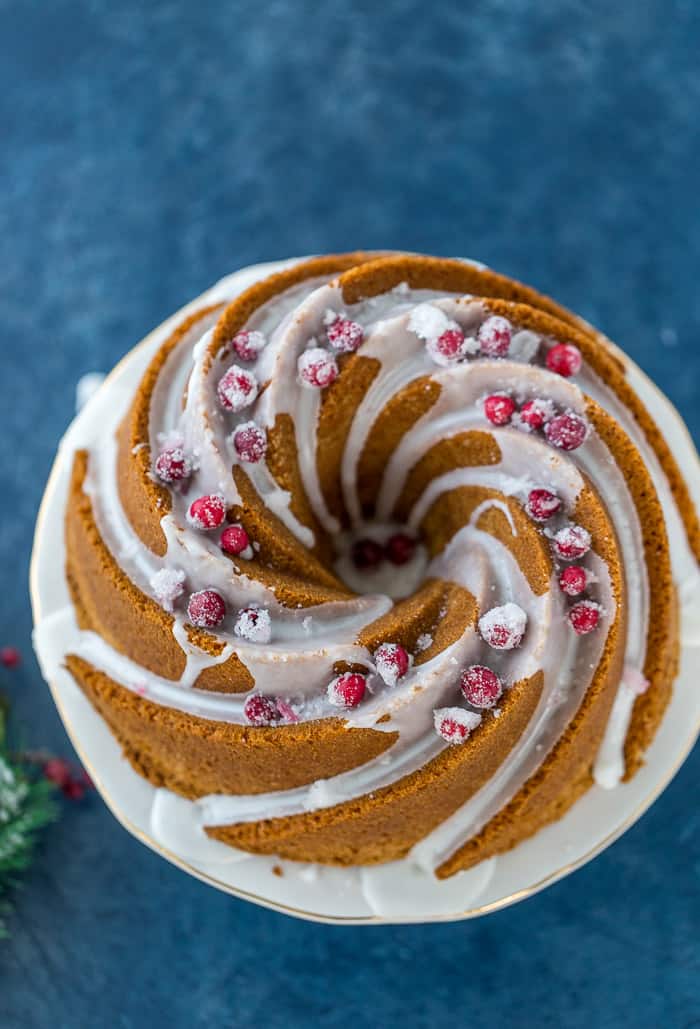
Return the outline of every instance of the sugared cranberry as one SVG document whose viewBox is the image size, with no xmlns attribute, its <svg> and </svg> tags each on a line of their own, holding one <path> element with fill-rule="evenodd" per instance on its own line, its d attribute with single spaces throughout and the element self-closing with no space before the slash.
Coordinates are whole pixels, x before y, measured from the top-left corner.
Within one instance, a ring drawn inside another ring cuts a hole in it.
<svg viewBox="0 0 700 1029">
<path fill-rule="evenodd" d="M 464 333 L 458 328 L 449 328 L 437 337 L 429 340 L 427 344 L 428 353 L 438 365 L 448 365 L 460 360 L 465 354 L 465 340 Z"/>
<path fill-rule="evenodd" d="M 586 600 L 582 600 L 573 605 L 569 613 L 569 620 L 576 633 L 580 635 L 584 635 L 589 633 L 595 629 L 599 623 L 601 611 L 600 605 L 592 601 Z"/>
<path fill-rule="evenodd" d="M 246 700 L 242 711 L 249 724 L 257 726 L 267 726 L 272 725 L 280 721 L 282 716 L 274 699 L 259 693 L 251 694 Z"/>
<path fill-rule="evenodd" d="M 182 481 L 188 478 L 192 472 L 192 463 L 181 445 L 173 445 L 165 448 L 159 453 L 155 461 L 154 470 L 157 477 L 164 483 L 169 484 Z"/>
<path fill-rule="evenodd" d="M 227 411 L 240 412 L 254 402 L 258 394 L 258 384 L 254 375 L 236 365 L 232 365 L 219 380 L 217 388 L 217 394 L 220 405 Z"/>
<path fill-rule="evenodd" d="M 524 403 L 520 409 L 519 414 L 519 421 L 530 429 L 536 430 L 541 428 L 555 415 L 555 410 L 553 402 L 546 398 L 535 398 Z"/>
<path fill-rule="evenodd" d="M 195 592 L 190 596 L 187 609 L 188 618 L 193 625 L 203 628 L 213 628 L 221 624 L 226 614 L 225 602 L 218 592 L 208 589 Z"/>
<path fill-rule="evenodd" d="M 582 358 L 580 350 L 572 344 L 564 343 L 556 343 L 548 352 L 546 356 L 546 365 L 552 371 L 566 377 L 570 377 L 576 375 L 580 370 L 582 363 Z"/>
<path fill-rule="evenodd" d="M 406 564 L 413 558 L 416 548 L 416 540 L 404 533 L 396 533 L 389 538 L 385 545 L 385 551 L 387 559 L 393 564 L 399 566 Z"/>
<path fill-rule="evenodd" d="M 244 330 L 235 335 L 231 343 L 231 347 L 240 359 L 247 361 L 255 361 L 266 344 L 266 338 L 261 332 Z"/>
<path fill-rule="evenodd" d="M 361 325 L 347 318 L 337 317 L 327 328 L 326 332 L 329 343 L 336 350 L 340 352 L 355 352 L 363 342 L 364 334 Z"/>
<path fill-rule="evenodd" d="M 224 529 L 220 538 L 220 545 L 222 550 L 227 553 L 233 555 L 240 555 L 249 548 L 250 542 L 248 534 L 242 526 L 238 525 L 232 525 Z"/>
<path fill-rule="evenodd" d="M 583 418 L 573 412 L 566 412 L 555 417 L 546 424 L 544 430 L 547 440 L 553 445 L 561 449 L 568 451 L 574 450 L 581 446 L 585 440 L 588 433 L 588 424 Z"/>
<path fill-rule="evenodd" d="M 172 612 L 178 598 L 184 593 L 186 576 L 184 570 L 173 568 L 161 568 L 150 577 L 150 585 L 157 600 L 165 610 Z"/>
<path fill-rule="evenodd" d="M 516 410 L 516 404 L 512 397 L 505 393 L 496 393 L 486 397 L 483 402 L 484 412 L 487 419 L 494 425 L 501 426 L 508 424 Z"/>
<path fill-rule="evenodd" d="M 487 644 L 496 650 L 510 650 L 519 646 L 524 634 L 527 622 L 526 613 L 516 604 L 510 602 L 492 609 L 480 617 L 478 625 L 480 634 Z"/>
<path fill-rule="evenodd" d="M 328 699 L 332 705 L 339 707 L 350 708 L 356 707 L 363 699 L 366 689 L 366 676 L 359 673 L 349 672 L 341 675 L 332 680 L 328 687 L 327 692 Z"/>
<path fill-rule="evenodd" d="M 240 425 L 233 433 L 231 437 L 234 449 L 240 460 L 249 463 L 258 463 L 264 458 L 267 450 L 267 439 L 265 431 L 253 421 L 249 421 Z"/>
<path fill-rule="evenodd" d="M 299 716 L 290 703 L 282 698 L 277 698 L 276 702 L 277 708 L 280 714 L 285 721 L 291 723 L 298 723 L 300 720 Z"/>
<path fill-rule="evenodd" d="M 501 680 L 491 669 L 482 665 L 473 665 L 462 671 L 460 683 L 461 690 L 466 700 L 474 706 L 480 708 L 492 708 L 501 696 L 503 691 Z"/>
<path fill-rule="evenodd" d="M 586 588 L 588 579 L 586 571 L 583 567 L 573 565 L 563 569 L 559 577 L 559 584 L 562 591 L 569 596 L 577 596 L 584 592 Z"/>
<path fill-rule="evenodd" d="M 550 491 L 542 488 L 538 488 L 530 491 L 527 498 L 526 507 L 527 512 L 535 521 L 542 522 L 546 521 L 555 515 L 561 509 L 561 502 L 560 498 Z"/>
<path fill-rule="evenodd" d="M 249 607 L 239 611 L 234 626 L 234 633 L 240 637 L 254 643 L 267 644 L 272 638 L 272 626 L 269 612 L 265 608 Z"/>
<path fill-rule="evenodd" d="M 465 742 L 471 733 L 481 722 L 481 716 L 474 712 L 455 707 L 436 709 L 434 713 L 434 724 L 437 734 L 450 744 L 456 745 Z"/>
<path fill-rule="evenodd" d="M 382 546 L 377 542 L 366 537 L 355 542 L 352 547 L 352 559 L 355 566 L 361 570 L 369 570 L 378 567 L 384 559 L 384 551 Z"/>
<path fill-rule="evenodd" d="M 491 316 L 485 320 L 478 331 L 477 337 L 482 355 L 488 357 L 504 357 L 508 352 L 512 336 L 512 326 L 508 320 L 499 316 Z"/>
<path fill-rule="evenodd" d="M 409 656 L 406 650 L 398 644 L 392 643 L 382 643 L 373 654 L 377 672 L 387 685 L 393 686 L 407 673 L 409 666 Z"/>
<path fill-rule="evenodd" d="M 570 525 L 559 530 L 552 538 L 552 545 L 557 556 L 564 560 L 572 560 L 580 558 L 587 553 L 591 545 L 591 537 L 589 533 L 584 527 L 577 525 Z"/>
<path fill-rule="evenodd" d="M 18 649 L 12 646 L 5 646 L 0 649 L 0 664 L 7 668 L 13 668 L 18 666 L 21 662 L 21 655 Z"/>
<path fill-rule="evenodd" d="M 226 506 L 224 497 L 220 494 L 211 494 L 197 498 L 191 504 L 187 513 L 187 519 L 192 526 L 200 530 L 209 530 L 217 528 L 223 523 L 226 515 Z"/>
<path fill-rule="evenodd" d="M 303 384 L 312 388 L 325 388 L 334 382 L 338 375 L 338 367 L 336 361 L 330 353 L 318 347 L 315 347 L 305 351 L 299 356 L 297 364 L 299 377 Z"/>
</svg>

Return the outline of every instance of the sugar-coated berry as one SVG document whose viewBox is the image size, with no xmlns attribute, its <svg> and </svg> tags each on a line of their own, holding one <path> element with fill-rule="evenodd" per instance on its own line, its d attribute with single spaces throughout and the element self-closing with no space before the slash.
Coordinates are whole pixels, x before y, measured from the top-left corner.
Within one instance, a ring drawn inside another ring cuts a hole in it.
<svg viewBox="0 0 700 1029">
<path fill-rule="evenodd" d="M 267 644 L 272 638 L 272 626 L 270 614 L 265 608 L 251 607 L 239 610 L 234 626 L 234 633 L 239 637 L 254 643 Z"/>
<path fill-rule="evenodd" d="M 553 402 L 547 398 L 535 398 L 525 402 L 521 407 L 519 411 L 519 420 L 521 424 L 526 426 L 530 429 L 535 430 L 542 428 L 555 414 L 555 410 Z"/>
<path fill-rule="evenodd" d="M 481 716 L 474 712 L 455 707 L 439 708 L 434 711 L 434 724 L 436 733 L 450 744 L 454 745 L 464 743 L 471 733 L 481 722 Z"/>
<path fill-rule="evenodd" d="M 192 502 L 187 512 L 187 519 L 193 527 L 205 531 L 217 528 L 223 523 L 226 515 L 226 506 L 224 497 L 220 494 L 212 494 L 199 497 Z"/>
<path fill-rule="evenodd" d="M 532 519 L 538 522 L 545 522 L 556 514 L 561 508 L 561 500 L 555 493 L 543 488 L 537 488 L 529 492 L 526 504 L 526 511 Z"/>
<path fill-rule="evenodd" d="M 233 350 L 241 360 L 250 361 L 256 360 L 260 353 L 264 348 L 266 344 L 266 338 L 261 332 L 244 330 L 236 334 L 231 341 L 231 346 Z"/>
<path fill-rule="evenodd" d="M 224 552 L 235 556 L 240 555 L 250 547 L 250 540 L 247 532 L 241 525 L 229 525 L 222 533 L 220 539 L 220 547 Z"/>
<path fill-rule="evenodd" d="M 489 395 L 485 398 L 483 403 L 484 413 L 487 419 L 493 424 L 497 426 L 502 426 L 510 423 L 512 417 L 516 409 L 516 404 L 512 397 L 505 393 L 497 393 Z"/>
<path fill-rule="evenodd" d="M 267 437 L 265 431 L 253 421 L 240 424 L 234 431 L 231 438 L 235 452 L 241 461 L 248 463 L 257 463 L 264 459 L 267 449 Z"/>
<path fill-rule="evenodd" d="M 546 423 L 544 430 L 547 440 L 553 445 L 561 449 L 568 451 L 574 450 L 581 446 L 588 434 L 588 425 L 584 418 L 572 412 L 567 412 L 558 415 Z"/>
<path fill-rule="evenodd" d="M 151 576 L 149 581 L 155 597 L 166 611 L 172 612 L 178 598 L 184 593 L 186 576 L 184 570 L 173 568 L 161 568 Z"/>
<path fill-rule="evenodd" d="M 360 570 L 369 570 L 378 567 L 382 562 L 384 558 L 384 550 L 381 544 L 373 540 L 367 538 L 363 538 L 354 542 L 351 551 L 353 564 Z"/>
<path fill-rule="evenodd" d="M 552 546 L 557 556 L 563 560 L 573 560 L 584 556 L 591 547 L 591 535 L 584 527 L 577 525 L 570 525 L 559 530 L 552 538 Z"/>
<path fill-rule="evenodd" d="M 492 316 L 487 318 L 478 330 L 477 337 L 482 355 L 488 357 L 504 357 L 508 352 L 512 336 L 512 326 L 508 320 L 500 316 Z"/>
<path fill-rule="evenodd" d="M 586 600 L 582 600 L 573 605 L 569 612 L 569 619 L 570 623 L 577 634 L 582 635 L 588 634 L 596 628 L 600 619 L 601 610 L 600 605 L 592 601 Z"/>
<path fill-rule="evenodd" d="M 385 545 L 385 553 L 388 560 L 393 564 L 399 566 L 406 564 L 412 559 L 415 553 L 417 544 L 414 538 L 404 533 L 396 533 L 389 538 Z"/>
<path fill-rule="evenodd" d="M 334 706 L 346 708 L 354 708 L 363 700 L 366 690 L 366 676 L 360 673 L 348 672 L 336 677 L 328 686 L 327 693 L 329 702 Z"/>
<path fill-rule="evenodd" d="M 10 646 L 5 646 L 0 649 L 0 663 L 6 668 L 13 668 L 18 666 L 21 662 L 21 656 L 20 652 L 16 647 Z"/>
<path fill-rule="evenodd" d="M 155 476 L 162 482 L 168 484 L 185 481 L 192 474 L 192 463 L 182 446 L 176 444 L 162 449 L 156 458 L 154 465 Z"/>
<path fill-rule="evenodd" d="M 509 650 L 518 647 L 523 639 L 527 622 L 527 614 L 517 605 L 509 601 L 504 605 L 493 608 L 480 618 L 478 624 L 479 631 L 482 637 L 488 645 L 495 649 L 502 650 Z"/>
<path fill-rule="evenodd" d="M 202 628 L 213 628 L 221 624 L 226 614 L 225 602 L 219 593 L 214 590 L 208 589 L 193 593 L 189 598 L 187 610 L 188 618 L 193 625 Z"/>
<path fill-rule="evenodd" d="M 254 693 L 247 698 L 244 704 L 243 713 L 248 723 L 255 726 L 267 726 L 272 725 L 280 721 L 282 716 L 274 699 L 259 693 Z"/>
<path fill-rule="evenodd" d="M 240 412 L 254 402 L 258 394 L 258 383 L 254 375 L 234 364 L 225 373 L 218 382 L 217 391 L 218 400 L 222 408 L 235 413 Z"/>
<path fill-rule="evenodd" d="M 297 365 L 300 381 L 305 385 L 311 388 L 324 388 L 332 384 L 338 376 L 338 366 L 333 356 L 327 351 L 317 347 L 305 351 L 299 356 Z"/>
<path fill-rule="evenodd" d="M 487 667 L 482 665 L 472 665 L 462 672 L 460 680 L 461 690 L 466 700 L 475 707 L 486 709 L 493 708 L 503 693 L 503 687 L 501 681 L 497 674 Z"/>
<path fill-rule="evenodd" d="M 336 350 L 340 352 L 355 352 L 363 342 L 364 336 L 362 327 L 356 322 L 339 316 L 328 326 L 326 332 L 329 343 Z"/>
<path fill-rule="evenodd" d="M 559 577 L 559 584 L 562 591 L 569 596 L 578 596 L 586 589 L 588 578 L 585 568 L 575 565 L 564 568 Z"/>
<path fill-rule="evenodd" d="M 404 676 L 408 670 L 410 662 L 408 653 L 401 645 L 394 643 L 382 643 L 373 654 L 377 672 L 387 685 L 393 686 Z"/>
<path fill-rule="evenodd" d="M 465 340 L 464 333 L 458 328 L 449 328 L 436 337 L 429 339 L 427 343 L 427 349 L 430 356 L 437 364 L 445 366 L 461 360 L 465 355 Z"/>
<path fill-rule="evenodd" d="M 570 377 L 576 375 L 580 370 L 582 363 L 582 358 L 580 350 L 572 344 L 566 343 L 557 343 L 547 352 L 546 359 L 547 368 L 556 373 L 566 377 Z"/>
</svg>

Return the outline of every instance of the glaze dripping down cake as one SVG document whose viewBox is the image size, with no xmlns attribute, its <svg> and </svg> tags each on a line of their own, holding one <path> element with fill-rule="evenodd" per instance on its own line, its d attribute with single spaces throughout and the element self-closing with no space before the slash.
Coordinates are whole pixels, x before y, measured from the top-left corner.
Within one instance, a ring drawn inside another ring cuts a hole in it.
<svg viewBox="0 0 700 1029">
<path fill-rule="evenodd" d="M 73 677 L 115 735 L 135 770 L 153 784 L 197 802 L 207 834 L 239 850 L 325 864 L 368 865 L 425 853 L 441 879 L 514 846 L 563 814 L 595 781 L 607 787 L 635 774 L 668 704 L 679 658 L 677 607 L 667 531 L 671 511 L 697 561 L 700 531 L 680 468 L 628 379 L 618 350 L 579 318 L 531 289 L 467 261 L 356 253 L 296 262 L 186 318 L 154 355 L 116 431 L 75 454 L 66 520 L 67 576 L 80 633 L 65 661 Z"/>
</svg>

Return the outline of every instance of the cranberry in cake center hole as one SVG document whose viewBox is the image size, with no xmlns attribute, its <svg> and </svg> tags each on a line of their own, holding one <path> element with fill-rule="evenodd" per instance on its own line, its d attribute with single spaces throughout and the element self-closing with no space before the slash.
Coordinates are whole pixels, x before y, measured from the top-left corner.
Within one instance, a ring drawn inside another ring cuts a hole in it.
<svg viewBox="0 0 700 1029">
<path fill-rule="evenodd" d="M 395 600 L 402 599 L 414 593 L 424 579 L 428 563 L 428 554 L 418 534 L 397 523 L 367 522 L 351 530 L 338 534 L 334 540 L 336 555 L 334 570 L 350 589 L 359 594 L 383 594 Z"/>
</svg>

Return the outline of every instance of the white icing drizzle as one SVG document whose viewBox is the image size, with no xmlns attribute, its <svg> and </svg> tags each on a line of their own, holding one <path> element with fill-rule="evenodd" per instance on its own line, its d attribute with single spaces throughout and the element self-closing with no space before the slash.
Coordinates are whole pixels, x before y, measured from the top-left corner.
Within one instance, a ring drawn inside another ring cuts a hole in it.
<svg viewBox="0 0 700 1029">
<path fill-rule="evenodd" d="M 347 725 L 400 734 L 389 750 L 360 767 L 299 788 L 254 796 L 210 796 L 195 802 L 198 825 L 221 825 L 319 810 L 383 788 L 425 765 L 448 745 L 432 732 L 432 709 L 454 699 L 460 668 L 483 657 L 485 645 L 472 629 L 388 689 L 375 672 L 370 652 L 354 643 L 361 629 L 392 608 L 392 598 L 409 595 L 423 577 L 442 578 L 467 588 L 482 610 L 512 600 L 528 614 L 528 629 L 522 648 L 507 654 L 488 650 L 488 663 L 510 685 L 543 670 L 545 687 L 527 728 L 490 781 L 413 849 L 415 865 L 430 870 L 499 811 L 543 760 L 577 710 L 601 654 L 616 608 L 607 567 L 595 553 L 585 558 L 604 612 L 597 633 L 577 638 L 566 625 L 566 602 L 554 581 L 546 593 L 536 597 L 507 547 L 475 526 L 489 506 L 502 510 L 514 536 L 517 530 L 507 503 L 497 499 L 480 504 L 440 556 L 428 563 L 424 550 L 388 590 L 379 579 L 365 578 L 366 596 L 300 610 L 286 608 L 264 584 L 238 573 L 217 547 L 217 534 L 198 534 L 186 523 L 185 512 L 195 496 L 217 491 L 230 506 L 240 501 L 230 468 L 238 461 L 229 438 L 236 423 L 253 419 L 269 429 L 283 413 L 295 423 L 301 478 L 314 513 L 325 530 L 340 539 L 337 569 L 351 586 L 356 585 L 347 557 L 350 540 L 365 531 L 357 491 L 357 467 L 373 423 L 390 398 L 414 380 L 428 375 L 442 387 L 436 403 L 407 431 L 387 463 L 377 501 L 378 536 L 391 532 L 390 518 L 412 466 L 438 441 L 471 429 L 492 432 L 502 455 L 497 465 L 453 470 L 431 481 L 411 511 L 407 524 L 415 530 L 440 495 L 463 486 L 484 486 L 522 502 L 535 485 L 554 489 L 570 511 L 585 484 L 582 473 L 592 480 L 616 527 L 626 576 L 628 629 L 624 675 L 596 766 L 596 781 L 609 788 L 624 774 L 623 748 L 645 657 L 648 610 L 648 585 L 637 512 L 622 475 L 602 440 L 593 432 L 576 454 L 562 454 L 537 437 L 512 427 L 496 429 L 485 420 L 479 399 L 501 389 L 521 399 L 538 395 L 583 414 L 588 394 L 612 414 L 638 446 L 676 531 L 681 523 L 659 463 L 631 414 L 586 365 L 574 384 L 528 361 L 538 342 L 522 331 L 514 356 L 504 360 L 471 360 L 449 367 L 436 367 L 410 323 L 415 305 L 430 303 L 472 337 L 487 314 L 481 301 L 403 288 L 354 304 L 347 314 L 362 325 L 365 337 L 360 355 L 380 361 L 380 369 L 358 407 L 345 446 L 340 472 L 344 502 L 352 520 L 352 533 L 344 537 L 324 501 L 316 465 L 320 393 L 297 384 L 296 360 L 307 346 L 323 343 L 325 312 L 343 310 L 341 290 L 318 279 L 296 286 L 257 309 L 246 328 L 264 332 L 269 343 L 249 368 L 266 387 L 252 407 L 233 417 L 218 408 L 215 385 L 232 358 L 220 354 L 205 372 L 205 355 L 220 310 L 204 317 L 185 334 L 168 359 L 154 389 L 150 415 L 151 450 L 156 453 L 163 437 L 179 438 L 197 463 L 196 475 L 161 521 L 168 551 L 161 559 L 142 546 L 124 515 L 117 486 L 114 431 L 132 395 L 124 385 L 112 390 L 100 424 L 93 418 L 81 444 L 90 446 L 87 490 L 101 534 L 128 576 L 145 594 L 159 569 L 184 569 L 188 591 L 214 587 L 225 599 L 229 613 L 252 602 L 270 610 L 274 637 L 265 647 L 238 639 L 227 624 L 217 634 L 224 648 L 213 657 L 188 642 L 182 605 L 174 613 L 173 634 L 186 656 L 186 670 L 176 684 L 144 670 L 91 632 L 80 632 L 72 650 L 126 687 L 157 703 L 201 717 L 242 724 L 245 695 L 217 694 L 195 688 L 201 671 L 236 654 L 253 676 L 258 690 L 289 699 L 302 722 L 338 714 L 327 702 L 324 689 L 336 661 L 364 664 L 368 670 L 369 699 L 347 715 Z M 314 545 L 314 535 L 290 512 L 290 498 L 262 463 L 244 466 L 262 499 L 304 546 Z M 219 284 L 210 297 L 227 303 L 249 283 L 242 275 Z M 697 602 L 697 570 L 688 548 L 677 565 Z M 57 637 L 67 628 L 58 619 L 39 630 Z"/>
</svg>

